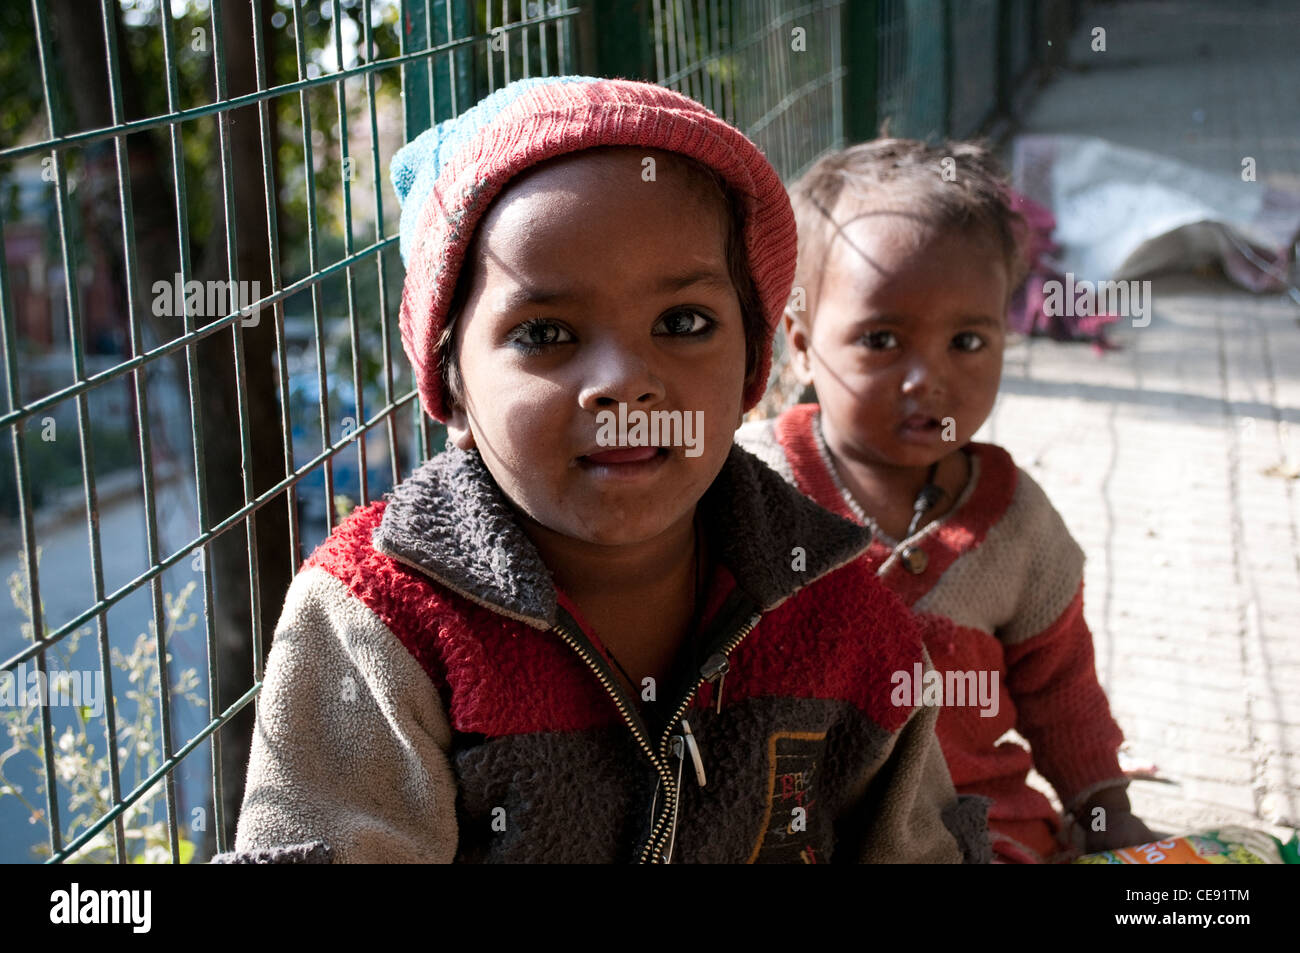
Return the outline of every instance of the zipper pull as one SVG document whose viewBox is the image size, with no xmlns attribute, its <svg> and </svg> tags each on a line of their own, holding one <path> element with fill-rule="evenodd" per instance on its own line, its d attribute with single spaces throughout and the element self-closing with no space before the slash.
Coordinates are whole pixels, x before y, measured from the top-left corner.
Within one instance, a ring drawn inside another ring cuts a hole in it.
<svg viewBox="0 0 1300 953">
<path fill-rule="evenodd" d="M 698 784 L 702 788 L 706 786 L 706 777 L 699 748 L 697 742 L 687 719 L 682 718 L 681 723 L 685 742 L 693 763 Z"/>
<path fill-rule="evenodd" d="M 720 714 L 722 705 L 722 694 L 726 675 L 729 671 L 729 661 L 726 656 L 721 653 L 715 653 L 706 660 L 701 669 L 702 676 L 710 683 L 717 682 L 716 694 L 715 713 Z"/>
<path fill-rule="evenodd" d="M 670 752 L 679 759 L 676 788 L 678 793 L 673 802 L 673 808 L 670 831 L 670 836 L 666 851 L 661 856 L 664 864 L 670 864 L 674 850 L 678 816 L 678 810 L 680 805 L 682 772 L 685 758 L 685 743 L 682 735 L 674 735 L 671 739 Z"/>
</svg>

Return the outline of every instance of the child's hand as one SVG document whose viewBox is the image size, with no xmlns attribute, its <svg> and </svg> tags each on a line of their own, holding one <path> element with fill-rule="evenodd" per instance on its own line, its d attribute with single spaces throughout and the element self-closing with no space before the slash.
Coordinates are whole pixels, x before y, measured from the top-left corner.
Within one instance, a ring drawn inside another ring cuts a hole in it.
<svg viewBox="0 0 1300 953">
<path fill-rule="evenodd" d="M 1085 849 L 1088 853 L 1144 844 L 1161 839 L 1162 835 L 1152 831 L 1142 820 L 1132 813 L 1127 795 L 1123 788 L 1110 788 L 1097 793 L 1077 812 L 1076 821 L 1085 832 Z M 1097 813 L 1098 809 L 1105 813 Z"/>
</svg>

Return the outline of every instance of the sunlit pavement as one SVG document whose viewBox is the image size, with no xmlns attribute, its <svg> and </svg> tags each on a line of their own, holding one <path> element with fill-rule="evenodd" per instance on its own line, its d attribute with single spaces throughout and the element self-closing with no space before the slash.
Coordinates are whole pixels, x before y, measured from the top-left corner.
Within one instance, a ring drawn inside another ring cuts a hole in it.
<svg viewBox="0 0 1300 953">
<path fill-rule="evenodd" d="M 1097 668 L 1136 765 L 1155 765 L 1162 781 L 1136 780 L 1129 790 L 1137 812 L 1155 829 L 1180 833 L 1234 822 L 1279 833 L 1300 824 L 1300 414 L 1300 307 L 1285 295 L 1259 296 L 1239 291 L 1214 276 L 1189 274 L 1153 280 L 1154 317 L 1148 327 L 1120 326 L 1113 336 L 1125 348 L 1099 357 L 1087 346 L 1023 340 L 1008 347 L 1001 399 L 978 438 L 1002 444 L 1045 489 L 1088 555 L 1084 606 L 1095 637 Z M 1284 3 L 1241 5 L 1147 2 L 1086 8 L 1071 49 L 1071 64 L 1036 98 L 1023 123 L 1024 132 L 1093 135 L 1236 176 L 1246 155 L 1256 158 L 1259 182 L 1300 192 L 1300 62 L 1293 50 L 1300 33 L 1300 10 Z M 1090 50 L 1092 29 L 1106 28 L 1107 53 Z"/>
</svg>

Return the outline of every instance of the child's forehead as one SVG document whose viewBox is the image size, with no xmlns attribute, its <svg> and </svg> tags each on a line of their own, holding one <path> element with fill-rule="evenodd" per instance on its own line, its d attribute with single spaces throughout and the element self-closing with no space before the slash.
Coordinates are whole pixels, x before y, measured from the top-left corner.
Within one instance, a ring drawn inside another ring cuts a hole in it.
<svg viewBox="0 0 1300 953">
<path fill-rule="evenodd" d="M 881 202 L 852 208 L 838 223 L 824 259 L 821 291 L 817 297 L 817 324 L 829 313 L 831 321 L 855 322 L 862 316 L 853 302 L 902 314 L 968 315 L 999 310 L 992 302 L 1000 301 L 1006 290 L 1006 265 L 998 247 L 978 226 L 942 223 L 896 202 Z"/>
<path fill-rule="evenodd" d="M 577 154 L 514 180 L 499 196 L 482 220 L 469 251 L 471 263 L 498 277 L 525 278 L 530 271 L 550 271 L 638 273 L 679 270 L 726 263 L 727 211 L 724 207 L 709 208 L 682 188 L 667 181 L 641 179 L 640 150 L 622 150 L 619 156 Z"/>
<path fill-rule="evenodd" d="M 855 277 L 875 283 L 884 279 L 889 271 L 905 266 L 913 269 L 944 265 L 947 260 L 958 257 L 993 262 L 1001 260 L 1002 254 L 993 237 L 977 225 L 947 222 L 923 209 L 896 202 L 861 203 L 838 217 L 825 250 L 826 268 L 847 279 Z"/>
</svg>

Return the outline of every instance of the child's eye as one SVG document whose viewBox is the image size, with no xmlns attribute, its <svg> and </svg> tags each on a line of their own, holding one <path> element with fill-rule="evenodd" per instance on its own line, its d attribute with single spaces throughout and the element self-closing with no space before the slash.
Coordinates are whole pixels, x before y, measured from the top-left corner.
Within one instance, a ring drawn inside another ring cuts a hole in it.
<svg viewBox="0 0 1300 953">
<path fill-rule="evenodd" d="M 953 344 L 956 349 L 966 352 L 974 352 L 981 349 L 986 345 L 984 339 L 974 332 L 961 332 L 953 338 Z"/>
<path fill-rule="evenodd" d="M 526 353 L 536 353 L 549 346 L 566 343 L 573 340 L 572 334 L 560 325 L 546 319 L 530 319 L 513 330 L 507 338 L 507 341 Z"/>
<path fill-rule="evenodd" d="M 895 333 L 891 331 L 880 330 L 869 332 L 862 336 L 862 341 L 870 350 L 885 350 L 898 347 L 899 342 Z"/>
<path fill-rule="evenodd" d="M 715 322 L 700 312 L 689 309 L 681 309 L 664 316 L 656 325 L 656 329 L 663 328 L 662 333 L 671 336 L 686 336 L 703 334 L 712 329 Z"/>
</svg>

